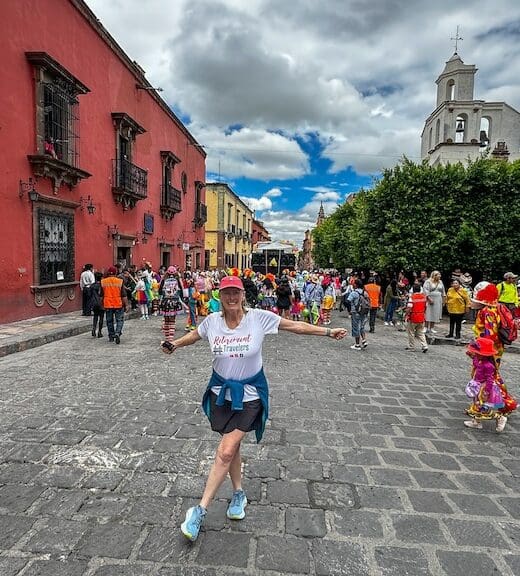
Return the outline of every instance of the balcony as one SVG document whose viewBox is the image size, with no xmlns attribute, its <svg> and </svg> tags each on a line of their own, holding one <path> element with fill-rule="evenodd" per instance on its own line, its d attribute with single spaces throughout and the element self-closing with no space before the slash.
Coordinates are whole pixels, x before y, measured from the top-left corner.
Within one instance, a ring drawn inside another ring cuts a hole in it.
<svg viewBox="0 0 520 576">
<path fill-rule="evenodd" d="M 194 223 L 196 227 L 202 227 L 207 221 L 207 206 L 199 201 L 196 205 L 195 215 L 194 219 Z"/>
<path fill-rule="evenodd" d="M 133 164 L 126 159 L 122 158 L 113 160 L 113 179 L 112 192 L 114 196 L 115 202 L 122 205 L 124 210 L 133 209 L 138 201 L 147 198 L 147 171 Z"/>
<path fill-rule="evenodd" d="M 169 220 L 173 218 L 175 214 L 181 212 L 181 191 L 168 184 L 161 186 L 161 204 L 160 206 L 161 216 L 167 220 Z"/>
</svg>

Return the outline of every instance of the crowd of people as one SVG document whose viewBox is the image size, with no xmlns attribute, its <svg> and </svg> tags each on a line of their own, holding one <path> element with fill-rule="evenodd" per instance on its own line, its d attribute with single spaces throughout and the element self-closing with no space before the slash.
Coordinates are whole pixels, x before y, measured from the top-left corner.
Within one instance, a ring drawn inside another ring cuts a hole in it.
<svg viewBox="0 0 520 576">
<path fill-rule="evenodd" d="M 519 299 L 520 283 L 515 273 L 507 272 L 500 283 L 480 282 L 472 289 L 472 277 L 457 270 L 451 274 L 449 289 L 445 287 L 438 270 L 408 276 L 401 272 L 394 277 L 383 277 L 375 272 L 343 275 L 334 270 L 300 271 L 283 270 L 278 276 L 233 268 L 223 271 L 182 271 L 173 265 L 156 271 L 147 261 L 140 269 L 110 267 L 103 273 L 86 264 L 80 278 L 83 295 L 83 315 L 93 315 L 92 337 L 102 337 L 103 320 L 106 316 L 108 340 L 120 344 L 125 310 L 136 309 L 144 322 L 154 315 L 163 316 L 161 349 L 168 354 L 203 339 L 209 340 L 213 371 L 201 402 L 211 426 L 221 437 L 201 501 L 187 511 L 181 530 L 187 539 L 196 540 L 210 504 L 227 475 L 231 478 L 233 489 L 226 516 L 234 521 L 244 518 L 247 498 L 242 486 L 241 442 L 249 431 L 255 431 L 258 443 L 262 437 L 269 410 L 268 384 L 263 371 L 262 344 L 265 335 L 284 330 L 298 334 L 329 336 L 340 341 L 348 332 L 343 328 L 329 328 L 334 310 L 347 312 L 351 320 L 352 350 L 362 351 L 368 347 L 367 333 L 375 333 L 378 311 L 383 313 L 385 327 L 397 326 L 408 333 L 407 351 L 414 351 L 417 341 L 423 353 L 428 352 L 428 338 L 434 338 L 445 308 L 449 318 L 449 331 L 444 337 L 460 341 L 463 322 L 472 321 L 474 337 L 465 350 L 471 361 L 471 378 L 465 388 L 470 404 L 465 411 L 469 419 L 463 422 L 467 428 L 482 429 L 485 421 L 494 421 L 496 432 L 502 432 L 517 403 L 508 391 L 500 371 L 504 346 L 515 340 L 520 317 Z M 177 316 L 181 313 L 186 315 L 185 336 L 175 338 Z"/>
</svg>

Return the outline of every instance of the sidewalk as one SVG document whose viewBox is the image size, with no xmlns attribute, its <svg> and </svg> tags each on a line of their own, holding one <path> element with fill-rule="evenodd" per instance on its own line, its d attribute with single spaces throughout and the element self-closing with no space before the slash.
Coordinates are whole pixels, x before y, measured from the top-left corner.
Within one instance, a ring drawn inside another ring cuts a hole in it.
<svg viewBox="0 0 520 576">
<path fill-rule="evenodd" d="M 92 317 L 82 316 L 81 311 L 72 312 L 38 317 L 0 325 L 0 358 L 13 353 L 37 347 L 52 342 L 91 331 L 92 327 Z M 134 318 L 137 313 L 133 311 L 125 315 L 125 319 Z"/>
<path fill-rule="evenodd" d="M 13 353 L 37 347 L 52 342 L 91 331 L 92 318 L 82 316 L 80 311 L 73 312 L 39 317 L 6 324 L 0 324 L 0 358 Z M 449 330 L 449 321 L 446 317 L 443 321 L 435 326 L 436 334 L 428 337 L 429 345 L 451 345 L 464 346 L 473 338 L 472 323 L 468 322 L 463 324 L 461 341 L 457 342 L 453 339 L 448 339 L 444 336 Z M 517 340 L 513 345 L 506 347 L 507 352 L 520 353 L 520 344 Z M 393 330 L 399 332 L 398 328 L 386 327 L 378 320 L 378 330 L 386 330 L 389 334 Z M 335 312 L 335 317 L 339 320 L 344 318 L 349 327 L 350 322 L 344 313 Z M 135 318 L 139 315 L 135 310 L 125 316 L 126 320 Z"/>
</svg>

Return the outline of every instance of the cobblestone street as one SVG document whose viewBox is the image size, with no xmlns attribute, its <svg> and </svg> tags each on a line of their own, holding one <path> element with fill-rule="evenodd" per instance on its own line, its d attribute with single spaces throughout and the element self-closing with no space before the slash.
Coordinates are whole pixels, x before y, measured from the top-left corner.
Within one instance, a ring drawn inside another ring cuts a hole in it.
<svg viewBox="0 0 520 576">
<path fill-rule="evenodd" d="M 159 350 L 161 318 L 127 321 L 120 346 L 82 334 L 0 358 L 0 576 L 221 576 L 225 575 L 480 576 L 520 574 L 520 415 L 514 414 L 501 435 L 489 423 L 483 431 L 465 429 L 463 423 L 470 364 L 461 346 L 431 346 L 427 354 L 405 351 L 406 334 L 378 324 L 366 350 L 354 352 L 350 336 L 341 341 L 283 333 L 266 338 L 263 355 L 271 392 L 271 418 L 260 446 L 251 433 L 244 447 L 246 492 L 249 502 L 244 521 L 229 521 L 225 513 L 232 486 L 227 480 L 209 511 L 199 539 L 192 545 L 179 534 L 185 510 L 200 498 L 218 439 L 198 406 L 212 367 L 205 341 L 165 357 Z M 520 397 L 520 354 L 505 353 L 502 374 L 513 396 Z M 347 318 L 336 312 L 332 325 L 351 327 Z"/>
</svg>

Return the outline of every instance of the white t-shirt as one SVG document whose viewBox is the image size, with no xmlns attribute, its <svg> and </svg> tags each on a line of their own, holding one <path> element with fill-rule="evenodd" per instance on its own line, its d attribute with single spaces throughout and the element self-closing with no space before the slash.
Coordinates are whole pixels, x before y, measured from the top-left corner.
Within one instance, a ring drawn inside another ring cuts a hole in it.
<svg viewBox="0 0 520 576">
<path fill-rule="evenodd" d="M 207 316 L 197 329 L 200 337 L 208 340 L 213 356 L 213 367 L 216 372 L 225 379 L 242 380 L 249 378 L 257 374 L 263 366 L 262 353 L 262 345 L 265 334 L 277 334 L 281 317 L 269 311 L 258 309 L 249 309 L 236 329 L 231 329 L 227 326 L 221 313 L 214 313 Z M 244 385 L 244 401 L 251 401 L 259 398 L 255 387 L 251 385 Z M 217 395 L 220 391 L 220 386 L 212 387 L 212 391 Z M 226 399 L 231 400 L 230 390 L 226 390 Z"/>
</svg>

